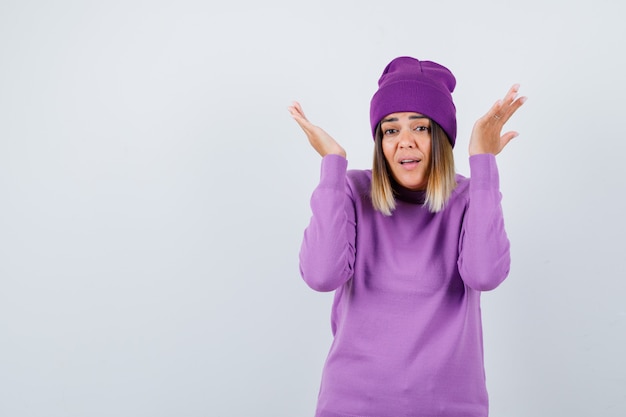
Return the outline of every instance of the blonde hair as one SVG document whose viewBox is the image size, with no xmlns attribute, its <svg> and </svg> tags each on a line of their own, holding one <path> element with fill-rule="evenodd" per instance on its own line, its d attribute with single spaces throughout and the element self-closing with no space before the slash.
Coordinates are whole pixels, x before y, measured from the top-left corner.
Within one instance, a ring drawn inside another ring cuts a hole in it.
<svg viewBox="0 0 626 417">
<path fill-rule="evenodd" d="M 428 178 L 425 202 L 430 212 L 435 213 L 443 209 L 456 185 L 453 150 L 446 134 L 436 122 L 430 119 L 431 131 L 431 155 L 428 170 Z M 396 206 L 395 198 L 391 180 L 391 174 L 382 150 L 382 132 L 379 124 L 376 130 L 371 189 L 371 197 L 374 208 L 387 216 L 391 215 Z"/>
</svg>

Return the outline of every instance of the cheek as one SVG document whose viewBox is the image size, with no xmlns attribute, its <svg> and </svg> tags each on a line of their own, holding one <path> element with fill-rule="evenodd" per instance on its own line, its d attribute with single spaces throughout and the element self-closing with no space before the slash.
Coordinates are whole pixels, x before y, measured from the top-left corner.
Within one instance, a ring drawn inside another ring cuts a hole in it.
<svg viewBox="0 0 626 417">
<path fill-rule="evenodd" d="M 383 142 L 382 149 L 382 151 L 385 159 L 389 164 L 394 158 L 395 151 L 394 147 L 388 144 L 386 146 Z"/>
<path fill-rule="evenodd" d="M 421 149 L 426 158 L 430 159 L 431 153 L 431 139 L 429 138 L 425 140 L 424 140 L 421 145 Z"/>
</svg>

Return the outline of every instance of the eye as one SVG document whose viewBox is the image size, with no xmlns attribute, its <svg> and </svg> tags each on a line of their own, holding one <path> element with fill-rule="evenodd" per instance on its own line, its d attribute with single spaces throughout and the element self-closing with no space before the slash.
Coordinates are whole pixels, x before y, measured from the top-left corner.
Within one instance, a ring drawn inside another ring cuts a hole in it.
<svg viewBox="0 0 626 417">
<path fill-rule="evenodd" d="M 430 127 L 428 126 L 420 126 L 422 125 L 415 127 L 414 130 L 420 132 L 428 132 L 430 131 Z"/>
<path fill-rule="evenodd" d="M 389 136 L 394 134 L 398 132 L 398 130 L 397 129 L 389 128 L 391 129 L 387 129 L 383 130 L 383 135 L 385 136 Z"/>
</svg>

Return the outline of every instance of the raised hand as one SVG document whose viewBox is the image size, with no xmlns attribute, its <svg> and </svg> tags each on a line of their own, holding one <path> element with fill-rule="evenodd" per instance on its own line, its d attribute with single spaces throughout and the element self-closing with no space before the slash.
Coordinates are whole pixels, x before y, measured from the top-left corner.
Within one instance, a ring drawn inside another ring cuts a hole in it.
<svg viewBox="0 0 626 417">
<path fill-rule="evenodd" d="M 288 109 L 291 115 L 305 133 L 310 143 L 317 152 L 323 157 L 329 154 L 337 154 L 346 157 L 346 152 L 331 136 L 318 126 L 312 124 L 306 117 L 299 102 L 294 102 Z"/>
<path fill-rule="evenodd" d="M 514 138 L 518 136 L 518 133 L 514 131 L 509 131 L 503 134 L 501 133 L 504 125 L 509 119 L 521 106 L 526 101 L 526 97 L 517 97 L 519 89 L 519 84 L 514 84 L 503 99 L 496 102 L 486 114 L 475 122 L 470 139 L 469 150 L 470 155 L 489 153 L 496 155 Z"/>
</svg>

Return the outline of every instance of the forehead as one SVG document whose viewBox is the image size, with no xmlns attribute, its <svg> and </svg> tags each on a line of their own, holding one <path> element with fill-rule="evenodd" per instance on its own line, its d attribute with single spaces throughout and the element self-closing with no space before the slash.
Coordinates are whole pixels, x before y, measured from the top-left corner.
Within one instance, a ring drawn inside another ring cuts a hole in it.
<svg viewBox="0 0 626 417">
<path fill-rule="evenodd" d="M 407 121 L 423 119 L 428 119 L 427 116 L 420 113 L 412 112 L 396 112 L 390 114 L 386 116 L 381 120 L 381 124 L 384 123 L 390 122 Z"/>
</svg>

